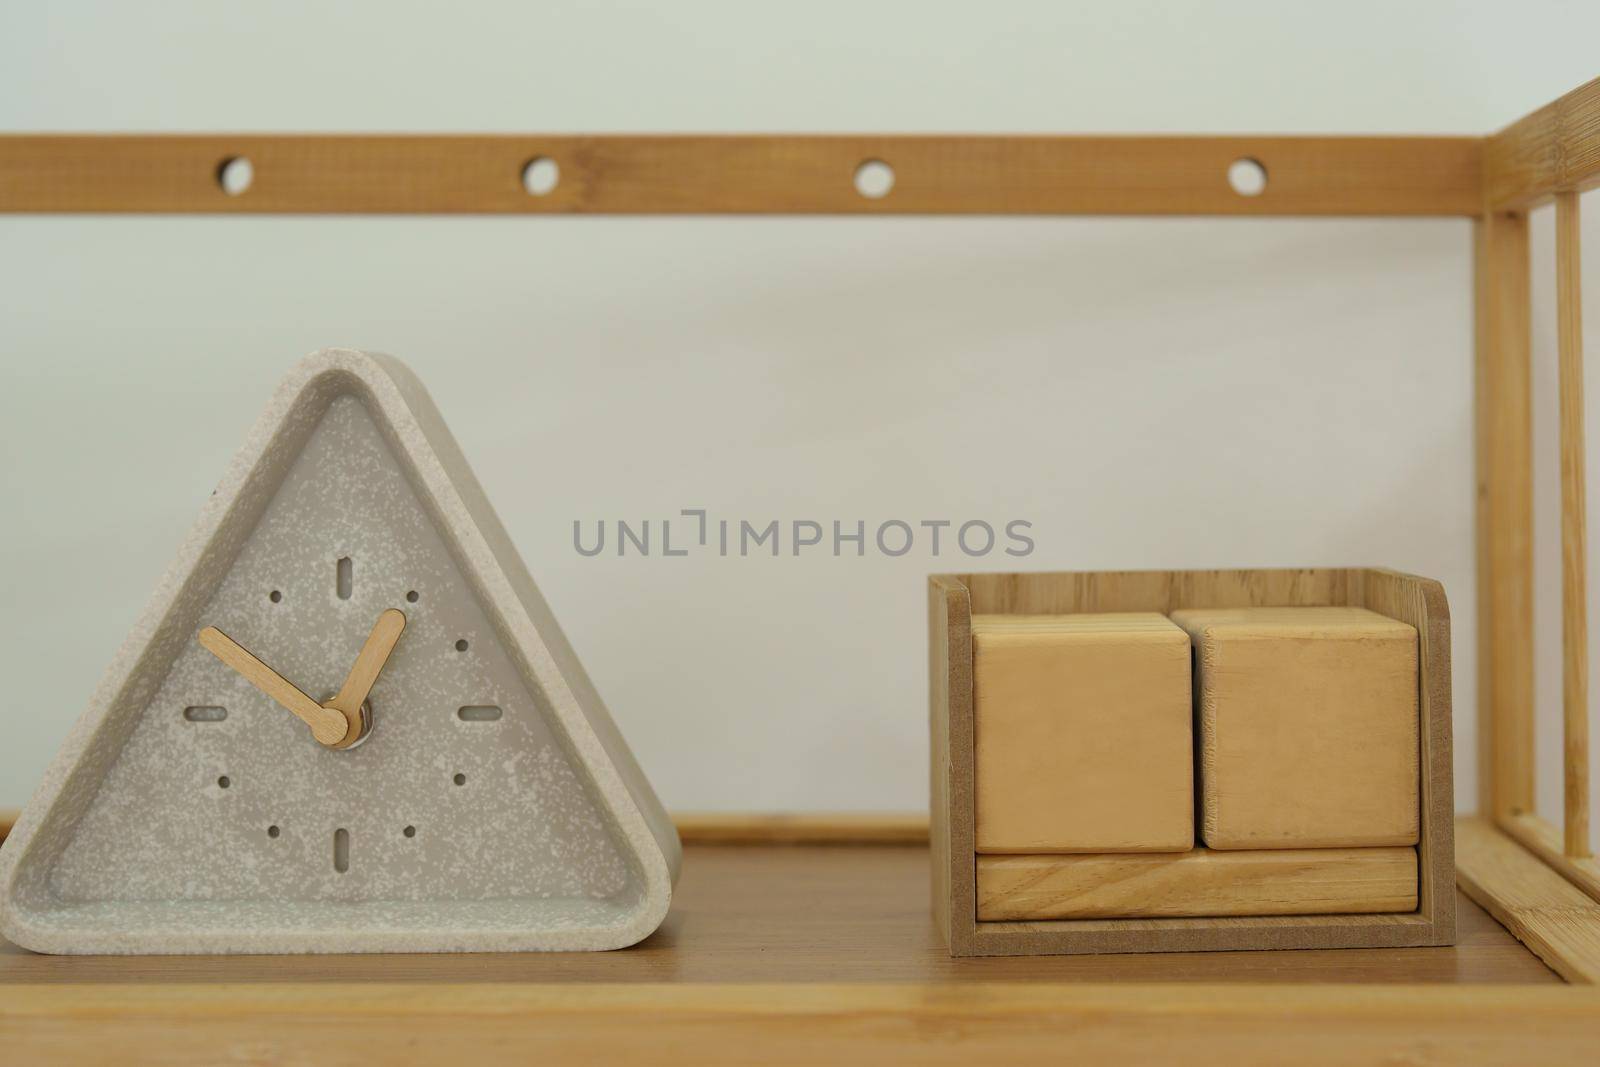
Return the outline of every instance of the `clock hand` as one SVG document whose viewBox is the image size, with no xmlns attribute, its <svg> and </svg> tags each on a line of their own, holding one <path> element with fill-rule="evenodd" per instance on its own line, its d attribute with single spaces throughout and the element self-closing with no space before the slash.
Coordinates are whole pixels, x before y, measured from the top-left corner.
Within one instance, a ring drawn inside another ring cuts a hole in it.
<svg viewBox="0 0 1600 1067">
<path fill-rule="evenodd" d="M 350 724 L 351 733 L 346 736 L 353 741 L 360 738 L 362 731 L 361 708 L 392 652 L 406 625 L 406 616 L 401 610 L 390 608 L 381 613 L 355 661 L 342 687 L 336 695 L 324 703 L 322 707 L 340 712 Z"/>
<path fill-rule="evenodd" d="M 343 741 L 351 729 L 346 717 L 337 711 L 324 708 L 232 639 L 214 627 L 207 627 L 198 634 L 199 643 L 261 691 L 306 723 L 317 741 L 331 747 Z"/>
</svg>

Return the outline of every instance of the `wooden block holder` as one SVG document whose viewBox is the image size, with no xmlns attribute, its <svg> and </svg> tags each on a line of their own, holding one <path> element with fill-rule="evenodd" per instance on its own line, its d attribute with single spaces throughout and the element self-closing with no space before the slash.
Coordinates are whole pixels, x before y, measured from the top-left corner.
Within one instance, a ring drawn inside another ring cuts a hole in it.
<svg viewBox="0 0 1600 1067">
<path fill-rule="evenodd" d="M 953 956 L 1317 948 L 1438 946 L 1455 943 L 1454 850 L 1449 614 L 1443 587 L 1436 581 L 1382 569 L 1328 569 L 974 574 L 930 577 L 931 830 L 933 913 Z M 1184 608 L 1324 605 L 1363 607 L 1414 626 L 1419 633 L 1420 811 L 1418 910 L 1401 914 L 977 922 L 976 917 L 972 662 L 970 622 L 973 614 L 1171 611 Z"/>
</svg>

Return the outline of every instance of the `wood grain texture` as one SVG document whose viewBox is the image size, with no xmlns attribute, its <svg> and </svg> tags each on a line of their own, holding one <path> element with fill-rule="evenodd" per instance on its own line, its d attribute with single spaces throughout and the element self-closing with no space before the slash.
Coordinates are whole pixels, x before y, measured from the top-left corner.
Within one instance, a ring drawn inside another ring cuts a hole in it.
<svg viewBox="0 0 1600 1067">
<path fill-rule="evenodd" d="M 90 135 L 13 135 L 0 137 L 0 212 L 329 213 L 902 214 L 1343 215 L 1475 215 L 1481 203 L 1480 139 L 1467 137 L 1310 137 L 766 135 L 609 136 L 559 135 L 434 136 L 209 134 L 150 136 Z M 882 160 L 894 167 L 894 189 L 882 199 L 866 199 L 854 189 L 854 171 L 867 160 Z M 1259 196 L 1240 196 L 1228 185 L 1227 168 L 1242 157 L 1259 161 L 1268 173 L 1267 187 Z M 536 156 L 559 164 L 560 182 L 545 196 L 530 195 L 522 186 L 521 171 Z M 243 195 L 230 196 L 218 185 L 219 168 L 234 156 L 251 160 L 255 180 Z"/>
<path fill-rule="evenodd" d="M 1525 215 L 1497 213 L 1483 217 L 1475 227 L 1477 565 L 1479 810 L 1503 819 L 1533 809 L 1533 724 L 1531 336 L 1528 227 Z"/>
<path fill-rule="evenodd" d="M 720 813 L 675 813 L 673 822 L 683 843 L 729 845 L 830 844 L 835 845 L 927 845 L 929 838 L 929 817 L 920 813 L 799 813 L 749 814 Z"/>
<path fill-rule="evenodd" d="M 1561 190 L 1582 190 L 1600 184 L 1600 78 L 1575 89 L 1484 140 L 1483 157 L 1485 205 L 1491 211 L 1526 210 Z"/>
<path fill-rule="evenodd" d="M 1189 642 L 1186 633 L 1158 613 L 1099 613 L 1062 615 L 974 615 L 971 621 L 973 674 L 975 822 L 976 849 L 981 853 L 1169 852 L 1187 850 L 1194 844 L 1193 763 Z"/>
<path fill-rule="evenodd" d="M 685 843 L 708 844 L 894 844 L 927 845 L 929 840 L 929 819 L 925 813 L 799 812 L 794 813 L 680 812 L 673 815 L 672 820 L 680 837 Z M 20 814 L 20 810 L 0 808 L 0 842 L 4 841 Z"/>
<path fill-rule="evenodd" d="M 1202 951 L 1275 948 L 1390 947 L 1449 944 L 1455 933 L 1455 896 L 1450 890 L 1453 873 L 1453 806 L 1448 606 L 1439 582 L 1380 569 L 1328 569 L 977 574 L 936 576 L 929 584 L 946 592 L 929 603 L 933 612 L 948 610 L 951 583 L 969 592 L 963 610 L 979 613 L 1071 613 L 1101 611 L 1172 611 L 1187 607 L 1347 605 L 1365 607 L 1412 625 L 1419 633 L 1420 780 L 1419 901 L 1415 914 L 1394 915 L 1222 917 L 1210 919 L 1110 919 L 980 923 L 966 905 L 949 907 L 950 944 L 954 953 L 1009 955 L 1080 952 Z M 948 840 L 950 898 L 975 882 L 975 855 L 971 850 L 972 809 L 949 803 L 944 821 L 933 820 L 934 841 Z M 972 760 L 953 739 L 970 736 L 970 706 L 948 701 L 945 713 L 934 710 L 934 748 L 939 749 L 938 731 L 947 724 L 951 741 L 947 761 L 934 763 L 935 778 L 946 773 L 945 796 L 971 792 Z M 948 680 L 947 689 L 964 684 L 960 676 Z"/>
<path fill-rule="evenodd" d="M 1464 906 L 1460 939 L 1456 947 L 1337 951 L 951 958 L 929 916 L 926 891 L 930 853 L 924 848 L 900 846 L 770 846 L 690 845 L 669 916 L 658 932 L 631 949 L 608 953 L 227 957 L 56 957 L 31 954 L 0 942 L 0 1005 L 12 984 L 193 983 L 403 982 L 480 984 L 498 982 L 563 983 L 573 987 L 597 984 L 808 983 L 907 983 L 962 986 L 972 982 L 1394 983 L 1560 983 L 1556 975 L 1469 901 Z"/>
<path fill-rule="evenodd" d="M 116 985 L 94 989 L 16 988 L 0 1008 L 0 1041 L 19 1063 L 102 1064 L 314 1063 L 336 1065 L 469 1063 L 771 1065 L 1022 1063 L 1062 1059 L 1089 1064 L 1340 1067 L 1351 1064 L 1586 1065 L 1593 1063 L 1600 996 L 1589 990 L 1456 989 L 1410 986 L 1362 989 L 1025 984 L 977 984 L 954 988 L 875 984 L 648 986 L 481 985 L 473 987 L 377 984 L 286 987 Z"/>
<path fill-rule="evenodd" d="M 1419 835 L 1419 912 L 1430 914 L 1442 929 L 1453 929 L 1455 908 L 1453 746 L 1451 726 L 1452 690 L 1450 613 L 1443 586 L 1436 580 L 1415 578 L 1385 569 L 1367 569 L 1350 574 L 1350 601 L 1412 625 L 1418 632 L 1420 700 L 1419 704 L 1421 795 Z"/>
<path fill-rule="evenodd" d="M 1410 912 L 1417 908 L 1417 856 L 1411 847 L 1394 848 L 1335 848 L 1217 851 L 1198 848 L 1184 853 L 1071 855 L 979 856 L 976 864 L 979 921 L 1094 918 L 1138 918 Z"/>
<path fill-rule="evenodd" d="M 238 673 L 253 686 L 306 724 L 318 742 L 330 748 L 346 747 L 343 742 L 358 739 L 349 737 L 352 732 L 359 736 L 359 718 L 351 721 L 341 710 L 321 705 L 226 634 L 214 627 L 208 626 L 199 632 L 198 642 L 231 669 Z"/>
<path fill-rule="evenodd" d="M 1536 814 L 1523 814 L 1496 824 L 1499 829 L 1593 899 L 1600 903 L 1600 861 L 1592 856 L 1579 858 L 1569 856 L 1565 849 L 1562 831 Z"/>
<path fill-rule="evenodd" d="M 1558 327 L 1559 443 L 1561 495 L 1562 579 L 1564 852 L 1569 856 L 1582 859 L 1592 855 L 1589 837 L 1589 735 L 1586 536 L 1584 394 L 1580 275 L 1581 235 L 1578 193 L 1568 190 L 1556 194 L 1556 294 Z"/>
<path fill-rule="evenodd" d="M 1589 984 L 1600 983 L 1600 905 L 1484 818 L 1470 818 L 1458 823 L 1458 879 L 1462 889 L 1568 982 Z"/>
<path fill-rule="evenodd" d="M 853 845 L 927 845 L 929 841 L 929 817 L 922 813 L 799 812 L 791 813 L 679 812 L 671 818 L 682 842 L 702 844 L 778 845 L 795 844 Z M 4 841 L 20 814 L 20 810 L 0 808 L 0 844 Z"/>
<path fill-rule="evenodd" d="M 364 708 L 369 694 L 406 626 L 406 616 L 399 609 L 389 608 L 380 614 L 338 692 L 322 706 L 339 711 L 349 723 L 349 732 L 335 748 L 351 747 L 371 730 L 371 718 Z"/>
<path fill-rule="evenodd" d="M 1362 847 L 1414 845 L 1418 834 L 1419 717 L 1418 636 L 1413 626 L 1359 606 L 1195 608 L 1174 611 L 1171 619 L 1188 633 L 1195 647 L 1195 689 L 1202 838 L 1213 849 Z"/>
<path fill-rule="evenodd" d="M 687 812 L 674 814 L 671 819 L 683 843 L 733 845 L 777 845 L 800 844 L 842 845 L 928 845 L 930 835 L 928 815 L 921 813 L 798 812 L 790 813 Z M 20 814 L 20 810 L 0 808 L 0 844 L 4 841 Z"/>
<path fill-rule="evenodd" d="M 953 955 L 970 955 L 975 911 L 975 791 L 973 779 L 973 712 L 971 608 L 967 585 L 951 578 L 935 575 L 929 579 L 930 808 L 931 892 L 934 919 Z"/>
</svg>

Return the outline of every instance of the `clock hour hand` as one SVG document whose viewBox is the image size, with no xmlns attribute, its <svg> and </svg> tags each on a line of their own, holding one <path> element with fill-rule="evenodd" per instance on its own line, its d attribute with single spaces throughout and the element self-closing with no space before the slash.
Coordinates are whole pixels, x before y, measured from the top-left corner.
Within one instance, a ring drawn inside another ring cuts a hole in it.
<svg viewBox="0 0 1600 1067">
<path fill-rule="evenodd" d="M 323 707 L 337 710 L 359 730 L 361 708 L 406 626 L 406 616 L 401 610 L 390 608 L 381 613 L 358 655 L 342 687 L 336 695 L 324 703 Z"/>
<path fill-rule="evenodd" d="M 227 635 L 214 627 L 207 627 L 198 634 L 199 643 L 258 689 L 305 722 L 310 728 L 315 739 L 324 745 L 333 746 L 343 741 L 349 732 L 349 723 L 344 715 L 337 711 L 324 708 Z"/>
</svg>

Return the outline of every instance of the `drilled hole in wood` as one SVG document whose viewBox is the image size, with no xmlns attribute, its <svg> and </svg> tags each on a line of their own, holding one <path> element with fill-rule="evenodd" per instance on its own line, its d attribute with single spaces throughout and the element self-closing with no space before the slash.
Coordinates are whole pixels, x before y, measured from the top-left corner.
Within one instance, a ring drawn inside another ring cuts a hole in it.
<svg viewBox="0 0 1600 1067">
<path fill-rule="evenodd" d="M 1241 196 L 1250 197 L 1259 196 L 1264 192 L 1267 182 L 1267 171 L 1261 162 L 1253 158 L 1247 157 L 1233 161 L 1228 170 L 1228 181 L 1234 192 Z"/>
<path fill-rule="evenodd" d="M 559 182 L 560 174 L 559 165 L 552 158 L 540 156 L 532 159 L 526 163 L 522 171 L 522 182 L 525 190 L 532 196 L 545 196 L 554 190 Z"/>
<path fill-rule="evenodd" d="M 465 722 L 491 722 L 500 720 L 503 713 L 501 707 L 489 705 L 469 705 L 458 708 L 458 718 Z"/>
<path fill-rule="evenodd" d="M 224 721 L 227 717 L 227 708 L 220 706 L 189 706 L 184 709 L 183 715 L 186 720 L 192 722 L 217 722 Z"/>
<path fill-rule="evenodd" d="M 350 837 L 348 829 L 340 828 L 335 830 L 334 837 L 333 864 L 337 873 L 346 873 L 349 867 L 350 845 Z"/>
<path fill-rule="evenodd" d="M 895 172 L 889 164 L 881 160 L 870 159 L 860 163 L 854 174 L 854 183 L 857 193 L 866 199 L 881 199 L 889 195 L 895 185 Z"/>
<path fill-rule="evenodd" d="M 353 566 L 351 558 L 347 556 L 338 559 L 336 565 L 336 594 L 339 599 L 349 600 L 353 591 Z"/>
<path fill-rule="evenodd" d="M 237 197 L 246 192 L 253 184 L 253 164 L 247 157 L 237 156 L 224 159 L 217 167 L 216 180 L 219 187 L 226 195 Z"/>
</svg>

